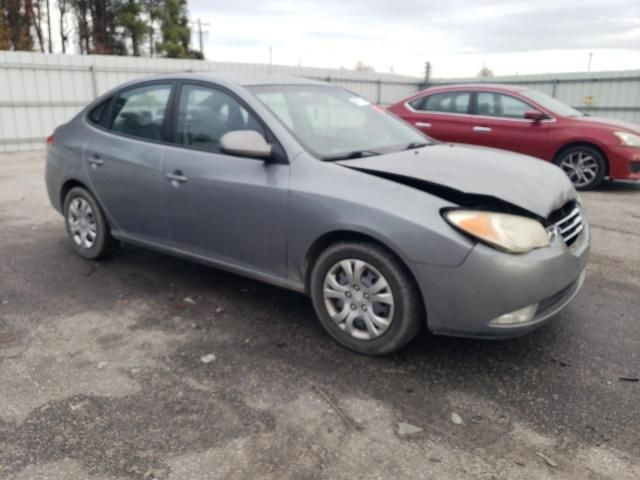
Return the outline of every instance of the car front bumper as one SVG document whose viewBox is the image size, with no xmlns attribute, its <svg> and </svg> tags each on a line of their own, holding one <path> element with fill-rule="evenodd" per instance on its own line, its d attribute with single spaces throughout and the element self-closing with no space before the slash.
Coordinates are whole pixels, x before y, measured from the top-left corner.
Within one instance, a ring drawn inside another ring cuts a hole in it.
<svg viewBox="0 0 640 480">
<path fill-rule="evenodd" d="M 540 327 L 569 304 L 579 291 L 584 279 L 584 271 L 588 260 L 590 245 L 590 229 L 585 219 L 584 229 L 575 243 L 568 248 L 561 237 L 555 237 L 550 246 L 519 255 L 503 253 L 480 243 L 475 246 L 462 264 L 456 267 L 439 267 L 422 264 L 413 264 L 412 268 L 422 292 L 426 308 L 428 329 L 437 334 L 484 338 L 507 338 L 521 335 Z M 505 325 L 490 324 L 491 320 L 534 304 L 538 306 L 535 315 L 527 322 Z"/>
<path fill-rule="evenodd" d="M 609 178 L 614 179 L 640 180 L 640 148 L 621 146 L 613 146 L 608 148 L 609 174 Z"/>
</svg>

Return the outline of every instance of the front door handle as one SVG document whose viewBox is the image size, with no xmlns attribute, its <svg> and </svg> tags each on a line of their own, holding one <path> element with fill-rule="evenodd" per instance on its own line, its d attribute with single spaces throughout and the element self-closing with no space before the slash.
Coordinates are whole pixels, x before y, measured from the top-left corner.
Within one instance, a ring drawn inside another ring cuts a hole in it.
<svg viewBox="0 0 640 480">
<path fill-rule="evenodd" d="M 423 122 L 416 122 L 415 125 L 416 127 L 421 128 L 431 128 L 431 123 Z"/>
<path fill-rule="evenodd" d="M 95 167 L 100 166 L 104 164 L 104 162 L 98 154 L 93 154 L 92 156 L 88 158 L 88 162 L 93 166 Z"/>
<path fill-rule="evenodd" d="M 493 130 L 489 127 L 481 126 L 474 126 L 473 129 L 473 131 L 478 132 L 483 132 L 487 133 L 492 131 Z"/>
<path fill-rule="evenodd" d="M 185 183 L 188 181 L 188 177 L 184 176 L 182 172 L 180 170 L 176 170 L 172 173 L 168 173 L 166 174 L 166 178 L 168 179 L 176 186 L 181 183 Z"/>
</svg>

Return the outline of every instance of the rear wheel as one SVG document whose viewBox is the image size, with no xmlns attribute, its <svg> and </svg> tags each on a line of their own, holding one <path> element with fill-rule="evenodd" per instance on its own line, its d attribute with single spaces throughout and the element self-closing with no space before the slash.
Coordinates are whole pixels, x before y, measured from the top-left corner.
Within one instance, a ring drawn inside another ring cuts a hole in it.
<svg viewBox="0 0 640 480">
<path fill-rule="evenodd" d="M 594 148 L 584 145 L 580 145 L 563 150 L 556 158 L 555 162 L 567 175 L 578 190 L 590 190 L 598 187 L 604 178 L 606 168 L 606 164 L 602 154 Z"/>
<path fill-rule="evenodd" d="M 113 240 L 109 232 L 108 226 L 101 210 L 94 198 L 87 190 L 81 187 L 74 187 L 66 194 L 64 205 L 64 211 L 66 230 L 72 246 L 76 253 L 85 258 L 94 260 L 104 257 L 110 250 L 113 244 Z"/>
<path fill-rule="evenodd" d="M 421 327 L 423 319 L 423 309 L 419 292 L 406 268 L 393 255 L 383 248 L 372 243 L 348 242 L 333 245 L 323 252 L 315 263 L 311 276 L 311 295 L 315 310 L 323 326 L 333 338 L 344 346 L 360 353 L 378 355 L 391 353 L 399 349 L 414 337 Z"/>
</svg>

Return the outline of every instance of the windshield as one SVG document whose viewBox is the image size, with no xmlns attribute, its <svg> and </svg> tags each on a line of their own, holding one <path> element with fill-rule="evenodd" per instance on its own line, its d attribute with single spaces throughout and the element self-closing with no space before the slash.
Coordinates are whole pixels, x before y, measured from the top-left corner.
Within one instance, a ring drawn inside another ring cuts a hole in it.
<svg viewBox="0 0 640 480">
<path fill-rule="evenodd" d="M 584 116 L 585 114 L 541 92 L 534 90 L 527 90 L 521 93 L 536 102 L 541 106 L 560 116 L 569 117 Z"/>
<path fill-rule="evenodd" d="M 284 86 L 263 86 L 249 87 L 255 96 L 273 112 L 307 150 L 321 159 L 333 160 L 386 153 L 411 148 L 419 148 L 434 142 L 417 130 L 361 97 L 342 89 L 328 86 L 302 85 L 286 85 Z"/>
</svg>

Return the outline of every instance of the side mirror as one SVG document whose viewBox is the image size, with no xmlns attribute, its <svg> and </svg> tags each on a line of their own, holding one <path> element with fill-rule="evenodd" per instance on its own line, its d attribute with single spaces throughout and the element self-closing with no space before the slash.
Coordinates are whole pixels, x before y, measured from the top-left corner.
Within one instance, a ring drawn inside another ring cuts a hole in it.
<svg viewBox="0 0 640 480">
<path fill-rule="evenodd" d="M 220 147 L 222 152 L 236 156 L 264 160 L 271 158 L 272 154 L 272 146 L 257 132 L 253 130 L 238 130 L 226 133 L 220 139 Z"/>
<path fill-rule="evenodd" d="M 532 120 L 535 122 L 539 122 L 546 118 L 546 116 L 543 112 L 536 110 L 530 110 L 525 112 L 524 117 L 525 119 Z"/>
</svg>

